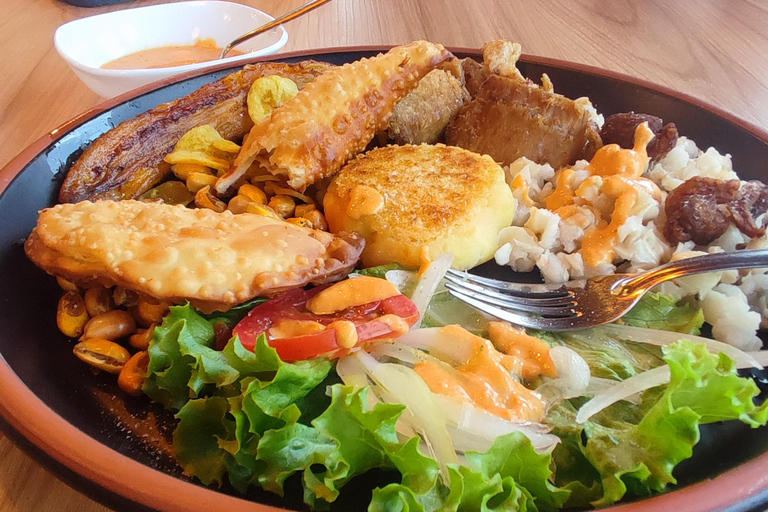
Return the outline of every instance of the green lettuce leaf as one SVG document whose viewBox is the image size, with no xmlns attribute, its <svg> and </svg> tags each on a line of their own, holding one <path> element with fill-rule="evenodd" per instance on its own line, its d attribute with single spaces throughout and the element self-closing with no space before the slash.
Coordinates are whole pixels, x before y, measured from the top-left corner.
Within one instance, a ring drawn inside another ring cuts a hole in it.
<svg viewBox="0 0 768 512">
<path fill-rule="evenodd" d="M 627 314 L 622 317 L 622 322 L 628 325 L 652 329 L 663 330 L 698 335 L 704 322 L 703 310 L 693 308 L 687 304 L 678 305 L 672 296 L 659 293 L 647 293 Z"/>
<path fill-rule="evenodd" d="M 384 279 L 387 271 L 392 270 L 407 270 L 402 265 L 395 263 L 366 268 L 360 270 L 356 270 L 354 273 L 359 275 L 375 277 Z"/>
</svg>

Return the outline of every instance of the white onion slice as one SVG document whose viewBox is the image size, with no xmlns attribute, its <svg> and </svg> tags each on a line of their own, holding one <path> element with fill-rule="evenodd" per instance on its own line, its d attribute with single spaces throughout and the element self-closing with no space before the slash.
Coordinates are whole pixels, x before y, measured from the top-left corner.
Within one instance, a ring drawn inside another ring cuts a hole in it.
<svg viewBox="0 0 768 512">
<path fill-rule="evenodd" d="M 412 283 L 416 281 L 416 273 L 411 271 L 403 270 L 388 270 L 385 274 L 385 279 L 393 284 L 403 293 L 410 287 Z"/>
<path fill-rule="evenodd" d="M 411 298 L 417 307 L 420 314 L 419 320 L 413 325 L 417 329 L 422 320 L 432 298 L 447 272 L 451 267 L 454 257 L 452 253 L 447 253 L 432 261 L 422 275 Z"/>
<path fill-rule="evenodd" d="M 762 350 L 758 351 L 747 352 L 747 354 L 756 360 L 760 364 L 764 366 L 768 364 L 768 350 Z M 741 365 L 739 368 L 743 368 Z"/>
<path fill-rule="evenodd" d="M 460 338 L 447 334 L 443 327 L 433 327 L 409 331 L 396 339 L 396 343 L 427 351 L 431 355 L 448 363 L 454 366 L 459 366 L 467 362 L 473 355 L 473 349 L 472 344 Z"/>
<path fill-rule="evenodd" d="M 576 419 L 576 423 L 584 423 L 591 417 L 611 405 L 617 402 L 628 398 L 640 392 L 669 382 L 671 375 L 669 365 L 663 365 L 629 378 L 616 384 L 605 391 L 596 395 L 579 409 Z"/>
<path fill-rule="evenodd" d="M 678 333 L 617 324 L 608 324 L 600 327 L 610 334 L 623 339 L 660 346 L 669 345 L 684 339 L 694 342 L 705 344 L 712 353 L 716 354 L 722 352 L 735 361 L 739 368 L 748 368 L 752 367 L 762 369 L 763 367 L 752 355 L 728 344 L 699 336 Z"/>
<path fill-rule="evenodd" d="M 583 358 L 573 350 L 564 346 L 557 346 L 550 349 L 549 354 L 557 371 L 559 377 L 555 381 L 562 392 L 563 398 L 567 399 L 583 395 L 589 384 L 591 375 L 589 366 Z"/>
</svg>

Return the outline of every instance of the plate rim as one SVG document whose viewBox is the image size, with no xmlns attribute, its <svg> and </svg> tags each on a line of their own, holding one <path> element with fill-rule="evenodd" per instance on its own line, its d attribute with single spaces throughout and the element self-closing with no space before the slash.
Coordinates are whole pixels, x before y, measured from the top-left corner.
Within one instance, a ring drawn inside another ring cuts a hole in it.
<svg viewBox="0 0 768 512">
<path fill-rule="evenodd" d="M 29 389 L 0 354 L 0 415 L 11 429 L 55 462 L 61 464 L 97 488 L 146 507 L 164 512 L 198 512 L 206 510 L 217 511 L 224 507 L 231 511 L 282 512 L 286 510 L 222 493 L 214 489 L 181 479 L 145 465 L 105 445 L 81 431 L 58 414 Z M 675 510 L 679 512 L 708 512 L 753 504 L 754 500 L 763 501 L 768 489 L 768 450 L 747 462 L 707 480 L 637 501 L 604 509 L 608 512 L 646 512 Z M 320 58 L 342 53 L 380 51 L 387 51 L 393 45 L 364 45 L 293 51 L 254 58 L 234 66 L 230 63 L 169 77 L 102 102 L 45 134 L 19 153 L 0 170 L 0 197 L 32 159 L 69 132 L 91 119 L 117 105 L 152 91 L 192 78 L 228 69 L 234 70 L 251 63 L 294 58 Z M 768 145 L 768 131 L 726 110 L 671 88 L 629 75 L 584 64 L 524 54 L 520 61 L 530 64 L 538 64 L 613 79 L 640 86 L 685 102 L 722 118 Z M 481 50 L 461 47 L 449 47 L 456 54 L 482 56 Z M 32 454 L 33 458 L 45 466 L 46 462 Z"/>
</svg>

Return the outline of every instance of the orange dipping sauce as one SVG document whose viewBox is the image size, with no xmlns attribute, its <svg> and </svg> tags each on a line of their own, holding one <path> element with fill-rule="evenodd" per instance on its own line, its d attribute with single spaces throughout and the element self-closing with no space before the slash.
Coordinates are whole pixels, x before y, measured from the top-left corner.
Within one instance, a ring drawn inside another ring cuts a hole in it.
<svg viewBox="0 0 768 512">
<path fill-rule="evenodd" d="M 134 69 L 148 69 L 180 66 L 215 60 L 219 58 L 223 49 L 218 47 L 213 39 L 199 39 L 192 45 L 173 45 L 147 49 L 120 57 L 101 66 L 104 69 L 117 69 L 121 70 Z M 244 53 L 237 50 L 231 50 L 227 56 L 243 55 Z"/>
</svg>

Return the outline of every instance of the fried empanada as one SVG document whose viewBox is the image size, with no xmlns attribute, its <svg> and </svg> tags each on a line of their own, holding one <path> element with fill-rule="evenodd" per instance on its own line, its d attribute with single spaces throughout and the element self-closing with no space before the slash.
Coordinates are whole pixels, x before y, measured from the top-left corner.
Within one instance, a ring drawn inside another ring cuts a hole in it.
<svg viewBox="0 0 768 512">
<path fill-rule="evenodd" d="M 41 212 L 37 225 L 25 244 L 26 253 L 33 262 L 50 274 L 87 286 L 92 283 L 121 286 L 155 298 L 177 302 L 187 300 L 203 311 L 228 308 L 257 296 L 269 295 L 312 282 L 326 281 L 345 275 L 353 268 L 363 250 L 364 240 L 354 233 L 332 234 L 300 227 L 269 217 L 246 213 L 235 215 L 230 212 L 217 213 L 211 210 L 136 201 L 83 202 L 57 205 Z"/>
<path fill-rule="evenodd" d="M 384 54 L 354 62 L 328 71 L 309 84 L 292 99 L 273 111 L 272 116 L 253 127 L 230 171 L 219 179 L 215 187 L 218 194 L 225 194 L 255 162 L 273 174 L 287 178 L 289 186 L 301 191 L 308 186 L 338 171 L 344 163 L 364 149 L 376 134 L 387 127 L 395 104 L 413 89 L 422 77 L 453 55 L 441 45 L 420 40 L 405 46 L 396 47 Z"/>
</svg>

